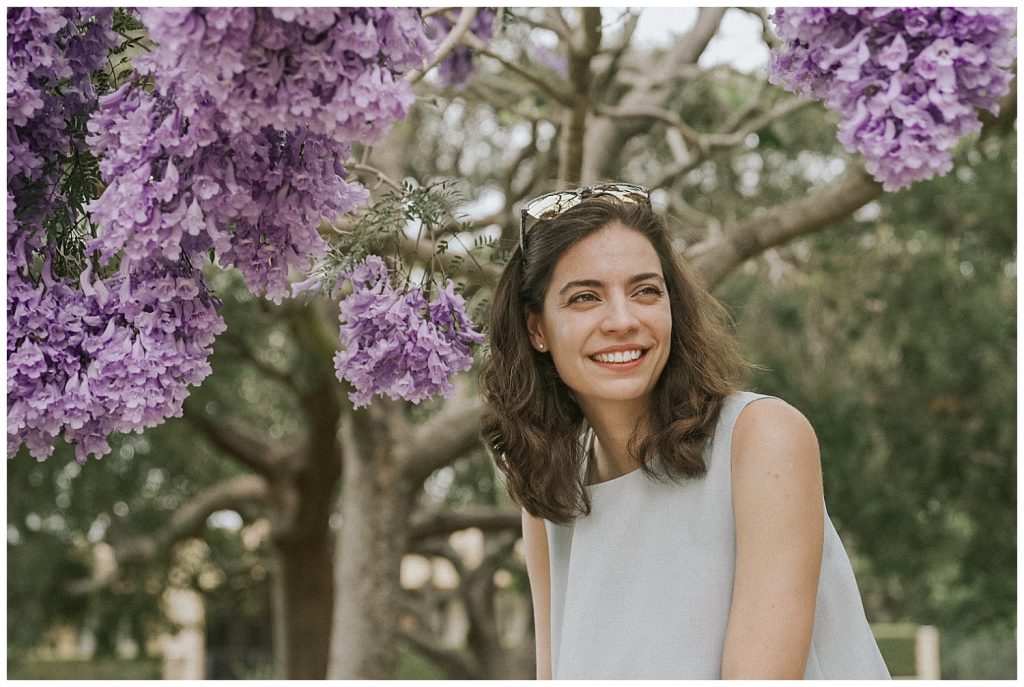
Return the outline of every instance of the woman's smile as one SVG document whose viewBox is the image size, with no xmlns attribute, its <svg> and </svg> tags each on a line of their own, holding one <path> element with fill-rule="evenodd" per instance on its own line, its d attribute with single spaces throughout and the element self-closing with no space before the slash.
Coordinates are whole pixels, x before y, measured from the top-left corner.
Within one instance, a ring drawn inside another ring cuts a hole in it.
<svg viewBox="0 0 1024 687">
<path fill-rule="evenodd" d="M 596 363 L 608 369 L 619 371 L 635 369 L 640 363 L 647 349 L 637 346 L 614 346 L 588 357 Z"/>
</svg>

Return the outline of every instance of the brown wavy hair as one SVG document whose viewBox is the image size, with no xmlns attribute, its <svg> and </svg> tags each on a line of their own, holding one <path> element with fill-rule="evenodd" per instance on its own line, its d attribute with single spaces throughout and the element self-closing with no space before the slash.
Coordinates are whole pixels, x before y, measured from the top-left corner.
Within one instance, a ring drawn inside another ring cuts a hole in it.
<svg viewBox="0 0 1024 687">
<path fill-rule="evenodd" d="M 703 450 L 712 433 L 724 398 L 738 389 L 739 380 L 747 366 L 729 329 L 728 313 L 709 293 L 699 276 L 676 258 L 666 226 L 656 211 L 644 205 L 623 203 L 605 195 L 586 200 L 554 218 L 538 222 L 527 235 L 526 251 L 517 247 L 500 278 L 493 297 L 490 325 L 490 360 L 480 376 L 485 407 L 481 422 L 482 439 L 505 478 L 510 496 L 530 514 L 562 525 L 590 512 L 590 501 L 584 487 L 583 464 L 586 459 L 580 437 L 586 421 L 569 388 L 562 382 L 549 355 L 538 352 L 531 346 L 527 328 L 527 312 L 540 313 L 557 260 L 573 245 L 616 221 L 648 238 L 659 258 L 669 297 L 672 320 L 670 352 L 665 366 L 652 392 L 652 410 L 645 423 L 634 428 L 628 452 L 647 475 L 661 479 L 648 462 L 658 454 L 667 477 L 677 481 L 706 474 Z"/>
</svg>

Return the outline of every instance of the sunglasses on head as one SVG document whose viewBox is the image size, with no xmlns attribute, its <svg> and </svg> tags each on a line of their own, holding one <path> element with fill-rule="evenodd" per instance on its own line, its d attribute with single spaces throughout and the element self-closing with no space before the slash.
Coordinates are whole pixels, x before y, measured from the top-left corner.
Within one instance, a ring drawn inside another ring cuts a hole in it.
<svg viewBox="0 0 1024 687">
<path fill-rule="evenodd" d="M 521 210 L 520 242 L 521 248 L 525 253 L 525 239 L 527 234 L 538 222 L 556 217 L 587 199 L 602 196 L 610 196 L 627 203 L 651 206 L 650 190 L 642 186 L 625 183 L 611 183 L 594 186 L 586 186 L 570 190 L 548 193 L 529 200 Z"/>
</svg>

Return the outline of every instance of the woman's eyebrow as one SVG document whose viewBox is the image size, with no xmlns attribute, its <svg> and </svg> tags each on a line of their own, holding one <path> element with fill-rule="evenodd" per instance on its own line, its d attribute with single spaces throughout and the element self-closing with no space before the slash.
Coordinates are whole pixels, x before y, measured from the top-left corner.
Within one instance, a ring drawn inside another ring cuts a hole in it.
<svg viewBox="0 0 1024 687">
<path fill-rule="evenodd" d="M 568 282 L 559 290 L 558 295 L 560 296 L 565 294 L 569 290 L 576 287 L 582 287 L 601 288 L 605 286 L 605 283 L 599 280 L 591 279 L 584 279 L 582 280 L 576 280 Z"/>
<path fill-rule="evenodd" d="M 584 279 L 571 281 L 566 284 L 558 291 L 559 297 L 572 288 L 577 287 L 604 288 L 606 284 L 602 281 L 594 279 Z M 631 285 L 640 282 L 650 280 L 656 280 L 664 283 L 664 278 L 659 273 L 653 272 L 648 272 L 635 275 L 629 278 L 626 285 Z"/>
</svg>

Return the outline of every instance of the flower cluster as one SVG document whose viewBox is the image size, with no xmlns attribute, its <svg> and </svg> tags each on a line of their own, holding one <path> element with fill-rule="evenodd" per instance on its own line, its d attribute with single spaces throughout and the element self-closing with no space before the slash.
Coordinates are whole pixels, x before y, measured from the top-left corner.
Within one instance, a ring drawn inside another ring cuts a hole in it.
<svg viewBox="0 0 1024 687">
<path fill-rule="evenodd" d="M 438 76 L 442 85 L 446 87 L 461 87 L 467 82 L 474 70 L 474 53 L 468 46 L 459 45 L 438 65 Z M 493 8 L 479 8 L 470 27 L 470 32 L 486 43 L 490 41 L 493 35 L 493 24 L 495 13 Z M 428 29 L 436 45 L 440 44 L 454 26 L 443 14 L 433 14 L 427 20 Z"/>
<path fill-rule="evenodd" d="M 67 252 L 75 237 L 61 235 L 68 227 L 48 232 L 55 214 L 65 213 L 70 223 L 83 221 L 68 204 L 60 176 L 67 171 L 70 158 L 89 156 L 82 135 L 86 119 L 97 105 L 92 73 L 102 68 L 119 38 L 112 30 L 112 10 L 20 8 L 8 10 L 8 143 L 7 250 L 8 456 L 13 456 L 23 443 L 37 460 L 48 457 L 58 436 L 74 444 L 78 461 L 110 452 L 105 438 L 112 432 L 137 431 L 179 414 L 189 384 L 197 384 L 210 372 L 208 361 L 213 340 L 224 326 L 200 273 L 183 261 L 152 260 L 135 264 L 105 278 L 95 277 L 89 267 L 79 276 L 73 265 L 83 258 Z"/>
<path fill-rule="evenodd" d="M 339 285 L 348 280 L 353 291 L 340 302 L 340 338 L 344 349 L 336 354 L 334 361 L 338 378 L 351 383 L 355 389 L 349 396 L 356 407 L 367 405 L 374 394 L 385 395 L 396 400 L 401 398 L 416 403 L 440 392 L 447 397 L 455 390 L 449 380 L 456 373 L 469 369 L 472 363 L 469 346 L 482 341 L 484 337 L 474 329 L 465 311 L 465 300 L 454 292 L 451 280 L 438 290 L 436 299 L 429 302 L 420 287 L 397 292 L 390 284 L 387 268 L 381 258 L 372 255 L 342 275 Z"/>
<path fill-rule="evenodd" d="M 336 220 L 368 199 L 365 188 L 344 182 L 351 141 L 375 143 L 413 102 L 409 85 L 398 77 L 404 70 L 421 65 L 429 46 L 416 10 L 387 8 L 295 9 L 203 8 L 197 9 L 143 9 L 139 14 L 159 48 L 135 61 L 141 75 L 154 78 L 155 90 L 149 92 L 140 78 L 101 100 L 101 109 L 89 124 L 92 149 L 105 160 L 100 168 L 109 187 L 90 208 L 103 233 L 91 244 L 108 260 L 121 250 L 132 261 L 157 254 L 174 261 L 180 254 L 215 249 L 219 265 L 239 267 L 250 289 L 278 302 L 288 295 L 288 268 L 305 269 L 328 248 L 316 229 L 322 220 Z"/>
<path fill-rule="evenodd" d="M 284 133 L 303 129 L 343 145 L 355 140 L 375 144 L 406 111 L 413 101 L 410 87 L 396 76 L 421 65 L 430 47 L 416 10 L 388 8 L 284 8 L 252 10 L 248 8 L 140 9 L 140 16 L 159 49 L 135 62 L 140 72 L 157 76 L 156 88 L 164 95 L 173 93 L 185 118 L 200 116 L 225 135 L 259 131 L 268 126 Z"/>
<path fill-rule="evenodd" d="M 142 431 L 180 413 L 189 385 L 199 384 L 210 372 L 208 360 L 215 337 L 225 326 L 217 311 L 219 304 L 208 291 L 201 275 L 183 263 L 171 264 L 161 261 L 129 271 L 125 269 L 106 279 L 93 279 L 90 268 L 81 273 L 80 285 L 51 275 L 48 255 L 38 285 L 8 270 L 8 407 L 7 424 L 9 457 L 25 442 L 31 454 L 40 460 L 49 456 L 58 435 L 75 445 L 77 459 L 83 463 L 90 452 L 100 457 L 110 450 L 105 438 L 112 432 Z M 14 252 L 24 254 L 24 245 L 17 245 Z"/>
<path fill-rule="evenodd" d="M 140 431 L 179 414 L 189 386 L 208 376 L 212 342 L 225 326 L 200 270 L 214 254 L 221 266 L 239 268 L 251 290 L 278 301 L 288 295 L 288 269 L 305 268 L 327 251 L 317 226 L 355 209 L 369 197 L 365 188 L 344 182 L 352 142 L 376 143 L 414 100 L 402 72 L 421 66 L 431 46 L 417 10 L 389 8 L 248 9 L 244 8 L 144 9 L 136 12 L 159 47 L 135 58 L 136 72 L 121 87 L 98 99 L 93 83 L 110 83 L 111 74 L 97 75 L 121 40 L 112 23 L 133 20 L 119 10 L 8 9 L 8 455 L 25 445 L 39 460 L 49 456 L 58 437 L 75 444 L 78 461 L 110 451 L 106 438 L 112 432 Z M 375 392 L 416 401 L 451 390 L 450 376 L 472 364 L 468 347 L 479 340 L 450 281 L 430 302 L 421 289 L 394 292 L 382 261 L 376 258 L 347 274 L 355 293 L 341 303 L 343 352 L 335 360 L 339 375 L 357 386 L 352 400 L 365 404 Z M 473 31 L 490 36 L 490 15 L 483 11 Z M 96 168 L 107 186 L 96 199 Z"/>
<path fill-rule="evenodd" d="M 1015 9 L 1009 9 L 942 8 L 778 8 L 772 20 L 786 50 L 773 53 L 769 67 L 769 81 L 783 84 L 802 95 L 820 98 L 842 117 L 838 138 L 849 152 L 861 151 L 867 169 L 889 192 L 952 170 L 952 147 L 959 138 L 980 128 L 976 107 L 998 112 L 997 100 L 1007 93 L 1012 75 L 1009 70 L 1015 56 Z"/>
</svg>

